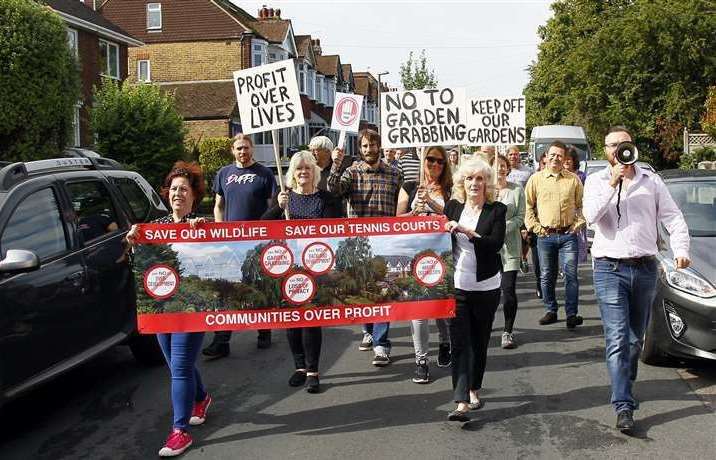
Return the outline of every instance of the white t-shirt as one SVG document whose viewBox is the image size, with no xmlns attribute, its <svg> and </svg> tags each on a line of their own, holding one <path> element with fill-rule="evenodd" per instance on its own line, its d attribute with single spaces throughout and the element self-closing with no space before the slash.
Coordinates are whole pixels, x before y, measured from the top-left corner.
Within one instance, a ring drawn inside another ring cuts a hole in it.
<svg viewBox="0 0 716 460">
<path fill-rule="evenodd" d="M 487 291 L 501 288 L 501 274 L 499 271 L 493 276 L 489 278 L 478 282 L 476 278 L 477 258 L 474 250 L 474 245 L 464 233 L 460 232 L 456 234 L 457 247 L 454 251 L 455 263 L 455 269 L 454 278 L 455 288 L 467 291 Z M 462 212 L 459 220 L 459 224 L 470 229 L 475 229 L 481 212 L 481 210 L 476 213 L 466 206 Z"/>
<path fill-rule="evenodd" d="M 534 171 L 528 166 L 524 165 L 520 165 L 519 169 L 512 168 L 506 179 L 508 182 L 512 182 L 520 185 L 524 189 L 528 180 Z"/>
</svg>

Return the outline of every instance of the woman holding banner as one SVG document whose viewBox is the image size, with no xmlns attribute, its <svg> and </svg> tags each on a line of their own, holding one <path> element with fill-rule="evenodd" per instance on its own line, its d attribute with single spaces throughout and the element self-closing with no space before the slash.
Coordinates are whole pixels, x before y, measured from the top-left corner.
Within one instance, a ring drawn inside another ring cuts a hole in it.
<svg viewBox="0 0 716 460">
<path fill-rule="evenodd" d="M 431 214 L 443 214 L 445 204 L 450 198 L 452 183 L 451 172 L 446 151 L 442 146 L 433 146 L 427 148 L 424 153 L 423 172 L 424 184 L 420 184 L 416 181 L 406 181 L 399 192 L 396 216 L 405 216 Z M 416 361 L 416 371 L 412 381 L 416 383 L 429 383 L 430 379 L 428 362 L 429 342 L 429 327 L 427 319 L 410 321 Z M 447 319 L 436 319 L 439 336 L 439 347 L 437 363 L 439 367 L 447 367 L 451 365 L 450 339 Z"/>
<path fill-rule="evenodd" d="M 453 177 L 454 184 L 452 199 L 445 204 L 445 214 L 449 220 L 445 225 L 445 230 L 451 232 L 455 265 L 454 281 L 455 285 L 456 316 L 449 320 L 452 351 L 452 384 L 457 408 L 448 414 L 448 421 L 470 421 L 468 412 L 483 407 L 479 394 L 484 374 L 489 341 L 495 314 L 500 298 L 502 264 L 500 254 L 505 239 L 506 217 L 506 205 L 494 200 L 493 169 L 485 162 L 479 159 L 470 159 L 462 163 Z"/>
<path fill-rule="evenodd" d="M 340 201 L 335 201 L 327 191 L 317 189 L 321 178 L 321 171 L 313 154 L 309 151 L 300 151 L 292 156 L 286 175 L 286 183 L 287 191 L 278 194 L 275 205 L 265 212 L 261 219 L 268 219 L 279 220 L 284 218 L 286 209 L 291 219 L 303 219 L 334 218 L 341 217 L 342 209 Z M 318 367 L 322 342 L 322 327 L 286 328 L 288 343 L 294 359 L 295 370 L 289 379 L 289 385 L 295 387 L 305 385 L 306 392 L 315 393 L 320 392 Z"/>
<path fill-rule="evenodd" d="M 159 456 L 166 457 L 181 455 L 192 443 L 192 439 L 187 430 L 189 425 L 199 425 L 205 422 L 208 409 L 212 402 L 210 395 L 205 391 L 200 374 L 196 366 L 196 362 L 204 336 L 202 331 L 192 333 L 167 333 L 157 334 L 157 338 L 171 373 L 171 395 L 173 410 L 173 428 L 164 446 L 159 452 Z M 165 178 L 162 189 L 162 196 L 169 202 L 172 213 L 155 221 L 155 223 L 188 223 L 193 227 L 205 220 L 197 217 L 194 213 L 205 193 L 205 185 L 203 173 L 198 164 L 178 161 Z M 130 245 L 134 245 L 138 230 L 135 224 L 125 237 Z"/>
<path fill-rule="evenodd" d="M 506 206 L 506 220 L 505 243 L 501 251 L 503 269 L 501 287 L 503 299 L 504 329 L 501 340 L 502 348 L 509 349 L 517 347 L 513 335 L 513 328 L 517 313 L 518 301 L 516 294 L 516 284 L 517 274 L 520 267 L 522 248 L 522 239 L 520 230 L 524 222 L 525 210 L 525 201 L 523 188 L 517 184 L 506 181 L 511 169 L 509 160 L 505 156 L 497 154 L 497 199 Z"/>
</svg>

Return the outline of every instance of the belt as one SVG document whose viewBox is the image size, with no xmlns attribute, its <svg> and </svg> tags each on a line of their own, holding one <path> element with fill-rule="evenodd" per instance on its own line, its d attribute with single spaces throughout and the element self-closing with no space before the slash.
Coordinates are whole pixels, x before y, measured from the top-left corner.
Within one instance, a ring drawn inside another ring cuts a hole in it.
<svg viewBox="0 0 716 460">
<path fill-rule="evenodd" d="M 548 234 L 555 234 L 553 233 L 563 234 L 568 233 L 571 227 L 569 226 L 565 226 L 567 227 L 561 227 L 557 228 L 553 227 L 543 227 L 543 230 Z"/>
<path fill-rule="evenodd" d="M 603 260 L 616 263 L 620 263 L 631 266 L 643 265 L 654 261 L 656 257 L 652 256 L 640 256 L 642 257 L 624 258 L 598 257 L 597 260 Z"/>
</svg>

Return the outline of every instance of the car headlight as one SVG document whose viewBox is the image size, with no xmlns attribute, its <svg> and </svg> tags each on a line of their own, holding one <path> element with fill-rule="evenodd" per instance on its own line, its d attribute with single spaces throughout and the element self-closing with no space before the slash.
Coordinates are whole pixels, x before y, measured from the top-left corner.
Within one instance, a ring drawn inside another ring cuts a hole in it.
<svg viewBox="0 0 716 460">
<path fill-rule="evenodd" d="M 708 298 L 716 296 L 716 289 L 711 283 L 695 272 L 689 269 L 683 269 L 677 270 L 672 262 L 665 259 L 661 259 L 661 263 L 668 285 L 678 290 L 703 298 Z"/>
</svg>

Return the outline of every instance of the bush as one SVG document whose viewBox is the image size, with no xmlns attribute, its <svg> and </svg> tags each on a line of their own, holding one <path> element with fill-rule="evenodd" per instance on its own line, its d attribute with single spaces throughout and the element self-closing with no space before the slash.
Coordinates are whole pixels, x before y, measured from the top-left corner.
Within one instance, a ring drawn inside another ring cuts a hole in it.
<svg viewBox="0 0 716 460">
<path fill-rule="evenodd" d="M 202 168 L 209 187 L 211 189 L 216 174 L 220 168 L 229 164 L 233 161 L 233 157 L 231 153 L 231 139 L 227 137 L 210 138 L 202 139 L 198 145 L 199 157 L 199 162 Z"/>
<path fill-rule="evenodd" d="M 96 136 L 97 150 L 107 157 L 115 159 L 141 174 L 157 189 L 173 164 L 185 156 L 183 119 L 176 110 L 173 95 L 162 92 L 157 85 L 126 83 L 122 85 L 106 79 L 100 88 L 95 88 L 95 106 L 91 111 L 91 127 Z"/>
<path fill-rule="evenodd" d="M 44 6 L 34 1 L 22 0 L 0 0 L 0 152 L 4 161 L 25 161 L 50 157 L 59 153 L 70 140 L 74 108 L 80 96 L 80 82 L 78 64 L 68 47 L 66 28 L 60 17 Z"/>
<path fill-rule="evenodd" d="M 696 169 L 699 162 L 704 161 L 716 161 L 716 148 L 710 147 L 700 148 L 688 154 L 682 154 L 680 158 L 679 169 Z"/>
</svg>

